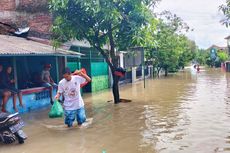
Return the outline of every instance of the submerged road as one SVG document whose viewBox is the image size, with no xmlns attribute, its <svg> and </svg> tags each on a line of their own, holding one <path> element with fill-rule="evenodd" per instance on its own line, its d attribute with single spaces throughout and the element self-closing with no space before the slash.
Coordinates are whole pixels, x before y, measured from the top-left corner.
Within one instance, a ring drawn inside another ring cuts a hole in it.
<svg viewBox="0 0 230 153">
<path fill-rule="evenodd" d="M 134 84 L 130 84 L 120 87 L 122 98 L 132 99 L 132 103 L 122 103 L 115 105 L 111 102 L 106 102 L 113 99 L 110 90 L 92 94 L 85 94 L 84 98 L 86 105 L 86 109 L 88 118 L 93 118 L 93 122 L 84 128 L 78 129 L 79 128 L 68 129 L 63 126 L 63 119 L 48 119 L 48 109 L 22 115 L 27 126 L 24 129 L 28 136 L 28 140 L 22 145 L 15 144 L 11 145 L 6 145 L 0 144 L 0 153 L 98 153 L 188 153 L 205 153 L 230 152 L 230 74 L 222 72 L 218 69 L 208 69 L 199 73 L 182 72 L 165 78 L 150 79 L 146 80 L 146 89 L 142 81 Z"/>
</svg>

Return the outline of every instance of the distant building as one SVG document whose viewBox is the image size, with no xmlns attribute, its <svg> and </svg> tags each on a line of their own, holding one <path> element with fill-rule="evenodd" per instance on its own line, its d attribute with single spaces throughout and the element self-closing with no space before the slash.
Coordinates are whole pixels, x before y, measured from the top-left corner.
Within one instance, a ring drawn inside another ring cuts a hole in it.
<svg viewBox="0 0 230 153">
<path fill-rule="evenodd" d="M 228 48 L 226 47 L 220 47 L 216 45 L 213 45 L 211 46 L 205 50 L 210 51 L 211 49 L 215 49 L 217 52 L 222 51 L 228 53 Z"/>
</svg>

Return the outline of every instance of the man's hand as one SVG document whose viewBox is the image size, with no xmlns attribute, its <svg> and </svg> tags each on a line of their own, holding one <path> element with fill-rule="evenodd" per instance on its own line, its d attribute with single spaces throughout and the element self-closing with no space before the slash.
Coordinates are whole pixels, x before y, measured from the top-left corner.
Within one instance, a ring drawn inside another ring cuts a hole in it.
<svg viewBox="0 0 230 153">
<path fill-rule="evenodd" d="M 82 76 L 84 74 L 81 70 L 78 74 L 80 76 Z"/>
<path fill-rule="evenodd" d="M 75 72 L 71 74 L 74 75 L 78 75 L 86 79 L 87 82 L 90 82 L 91 80 L 91 78 L 86 74 L 85 69 L 80 69 L 82 70 L 75 70 Z"/>
<path fill-rule="evenodd" d="M 60 93 L 57 93 L 58 94 L 54 97 L 57 101 L 60 97 Z"/>
<path fill-rule="evenodd" d="M 81 73 L 80 76 L 86 79 L 87 82 L 91 82 L 91 79 L 87 74 Z"/>
<path fill-rule="evenodd" d="M 74 73 L 71 74 L 75 75 L 81 75 L 82 74 L 81 70 L 75 70 Z"/>
</svg>

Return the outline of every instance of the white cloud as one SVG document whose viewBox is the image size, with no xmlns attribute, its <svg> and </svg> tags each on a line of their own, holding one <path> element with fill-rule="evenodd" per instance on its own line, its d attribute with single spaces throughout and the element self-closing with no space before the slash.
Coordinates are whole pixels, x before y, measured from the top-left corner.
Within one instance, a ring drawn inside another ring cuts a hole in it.
<svg viewBox="0 0 230 153">
<path fill-rule="evenodd" d="M 214 44 L 220 46 L 226 46 L 227 44 L 225 39 L 223 39 L 229 35 L 230 35 L 230 28 L 226 28 L 225 26 L 220 23 L 220 21 L 223 17 L 223 15 L 219 12 L 218 8 L 221 4 L 225 4 L 225 0 L 162 0 L 155 10 L 155 12 L 159 12 L 164 10 L 168 10 L 180 17 L 192 28 L 194 29 L 194 31 L 187 34 L 187 36 L 191 39 L 196 41 L 197 45 L 201 48 L 207 48 Z"/>
</svg>

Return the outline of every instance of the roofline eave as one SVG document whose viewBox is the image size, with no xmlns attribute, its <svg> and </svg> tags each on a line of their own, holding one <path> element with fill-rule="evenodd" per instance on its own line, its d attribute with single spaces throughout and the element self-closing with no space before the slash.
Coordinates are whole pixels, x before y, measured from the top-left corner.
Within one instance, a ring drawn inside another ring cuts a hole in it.
<svg viewBox="0 0 230 153">
<path fill-rule="evenodd" d="M 27 56 L 35 57 L 36 56 L 48 56 L 63 57 L 74 57 L 81 58 L 81 55 L 72 55 L 58 54 L 0 54 L 0 57 L 5 57 L 12 56 L 10 57 L 14 56 L 18 57 Z"/>
</svg>

